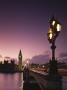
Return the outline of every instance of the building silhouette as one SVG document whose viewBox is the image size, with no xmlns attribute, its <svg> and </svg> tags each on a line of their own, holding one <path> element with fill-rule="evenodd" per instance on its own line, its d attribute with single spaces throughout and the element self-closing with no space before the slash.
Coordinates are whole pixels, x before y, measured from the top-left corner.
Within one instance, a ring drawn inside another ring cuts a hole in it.
<svg viewBox="0 0 67 90">
<path fill-rule="evenodd" d="M 10 64 L 8 61 L 9 60 L 4 60 L 4 63 L 0 62 L 0 72 L 7 73 L 13 73 L 17 70 L 15 70 L 16 65 L 14 60 L 10 60 Z"/>
<path fill-rule="evenodd" d="M 22 71 L 22 54 L 21 49 L 18 56 L 19 62 L 18 63 L 19 71 Z"/>
</svg>

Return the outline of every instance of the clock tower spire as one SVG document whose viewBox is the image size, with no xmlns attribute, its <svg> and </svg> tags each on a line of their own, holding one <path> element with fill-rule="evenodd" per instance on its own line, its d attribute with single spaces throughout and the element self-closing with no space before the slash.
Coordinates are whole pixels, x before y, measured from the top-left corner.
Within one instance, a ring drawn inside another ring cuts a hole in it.
<svg viewBox="0 0 67 90">
<path fill-rule="evenodd" d="M 19 60 L 19 64 L 18 62 L 19 66 L 19 71 L 22 71 L 22 54 L 21 50 L 20 50 L 18 58 Z"/>
</svg>

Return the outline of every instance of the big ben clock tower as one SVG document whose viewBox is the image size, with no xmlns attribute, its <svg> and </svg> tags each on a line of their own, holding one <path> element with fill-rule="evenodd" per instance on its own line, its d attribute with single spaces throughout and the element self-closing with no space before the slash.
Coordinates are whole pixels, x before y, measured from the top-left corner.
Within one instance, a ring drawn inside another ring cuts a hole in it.
<svg viewBox="0 0 67 90">
<path fill-rule="evenodd" d="M 22 71 L 22 54 L 21 50 L 20 50 L 18 58 L 19 60 L 19 64 L 18 62 L 19 66 L 19 71 Z"/>
</svg>

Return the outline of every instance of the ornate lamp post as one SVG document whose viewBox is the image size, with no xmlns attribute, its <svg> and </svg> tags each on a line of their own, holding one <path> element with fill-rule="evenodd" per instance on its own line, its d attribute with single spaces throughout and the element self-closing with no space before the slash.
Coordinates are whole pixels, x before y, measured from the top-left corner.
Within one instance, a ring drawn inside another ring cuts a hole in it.
<svg viewBox="0 0 67 90">
<path fill-rule="evenodd" d="M 49 73 L 54 74 L 58 73 L 57 72 L 57 61 L 55 59 L 55 47 L 56 49 L 55 43 L 56 39 L 58 36 L 61 30 L 61 25 L 59 21 L 57 21 L 53 16 L 49 22 L 50 23 L 50 27 L 48 31 L 48 35 L 47 33 L 49 43 L 53 45 L 51 46 L 52 52 L 52 60 L 50 62 L 50 69 Z"/>
<path fill-rule="evenodd" d="M 58 36 L 61 30 L 61 23 L 60 25 L 59 21 L 57 21 L 53 16 L 49 22 L 50 24 L 50 28 L 49 28 L 47 36 L 48 36 L 48 40 L 51 45 L 52 55 L 52 60 L 50 60 L 49 65 L 49 69 L 48 76 L 47 80 L 48 80 L 47 86 L 47 90 L 62 90 L 62 76 L 59 75 L 57 67 L 57 60 L 55 58 L 55 50 L 56 48 L 55 43 L 56 39 Z"/>
</svg>

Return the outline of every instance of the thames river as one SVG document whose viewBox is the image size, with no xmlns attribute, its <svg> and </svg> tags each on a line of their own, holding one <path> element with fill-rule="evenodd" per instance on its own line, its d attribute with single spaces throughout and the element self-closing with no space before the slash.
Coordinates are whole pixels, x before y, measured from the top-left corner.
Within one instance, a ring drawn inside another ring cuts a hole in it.
<svg viewBox="0 0 67 90">
<path fill-rule="evenodd" d="M 0 72 L 0 90 L 23 90 L 23 73 L 19 73 L 11 74 L 1 74 Z"/>
<path fill-rule="evenodd" d="M 1 74 L 0 72 L 0 90 L 23 90 L 23 73 L 19 73 L 11 74 Z M 63 77 L 62 81 L 63 83 L 62 84 L 63 90 L 67 90 L 67 77 Z"/>
</svg>

